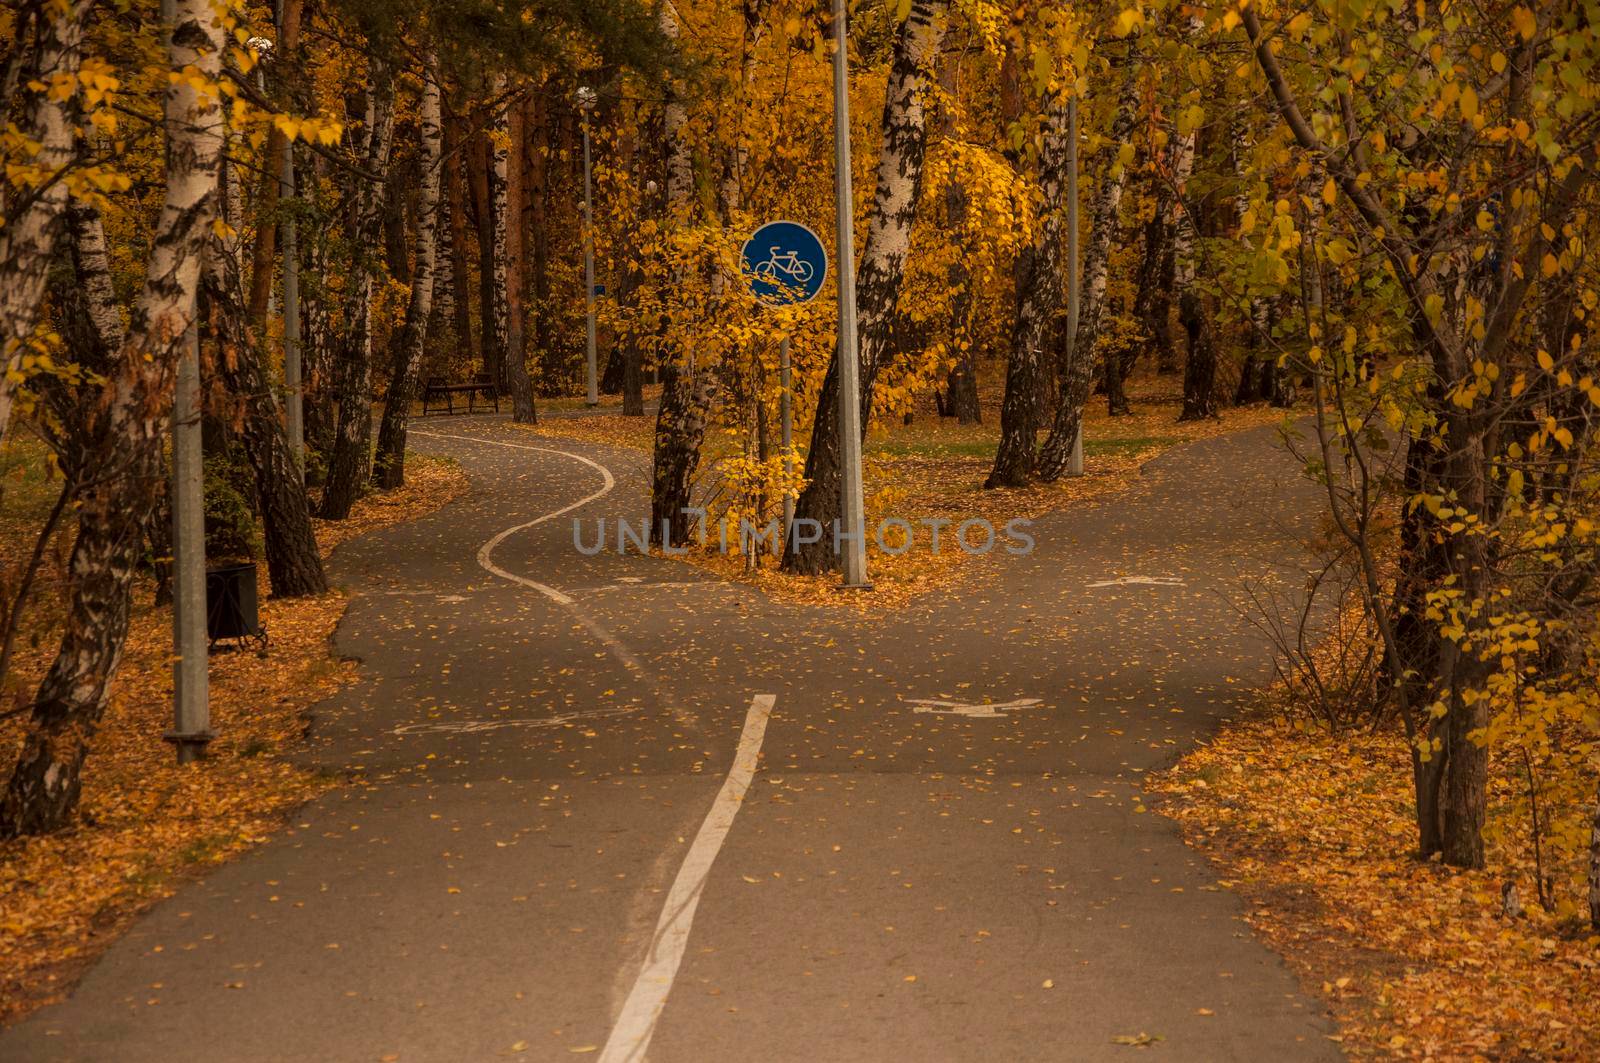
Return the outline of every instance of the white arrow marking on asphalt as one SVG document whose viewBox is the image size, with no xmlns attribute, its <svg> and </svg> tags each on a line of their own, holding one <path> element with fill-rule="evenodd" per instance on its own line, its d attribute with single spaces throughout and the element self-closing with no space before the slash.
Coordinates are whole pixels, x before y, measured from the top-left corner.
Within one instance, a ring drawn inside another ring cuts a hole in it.
<svg viewBox="0 0 1600 1063">
<path fill-rule="evenodd" d="M 1090 589 L 1126 585 L 1171 586 L 1185 586 L 1184 580 L 1173 577 L 1129 576 L 1116 579 L 1097 582 L 1087 584 Z"/>
<path fill-rule="evenodd" d="M 996 718 L 1004 715 L 1008 710 L 1030 707 L 1042 703 L 1040 698 L 1019 698 L 1008 702 L 975 704 L 935 699 L 912 699 L 908 702 L 915 706 L 915 713 L 959 715 L 976 718 Z"/>
<path fill-rule="evenodd" d="M 775 694 L 755 694 L 745 720 L 732 767 L 688 851 L 668 895 L 643 964 L 601 1054 L 599 1063 L 637 1063 L 644 1059 L 658 1019 L 668 997 L 687 944 L 693 918 L 708 874 L 732 825 L 754 775 L 766 726 L 775 702 Z"/>
</svg>

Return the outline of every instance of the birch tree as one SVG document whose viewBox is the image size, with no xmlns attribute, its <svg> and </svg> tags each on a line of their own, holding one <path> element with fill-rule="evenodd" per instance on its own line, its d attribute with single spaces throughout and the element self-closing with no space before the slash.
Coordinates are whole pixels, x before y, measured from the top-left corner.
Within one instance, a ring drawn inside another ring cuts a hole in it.
<svg viewBox="0 0 1600 1063">
<path fill-rule="evenodd" d="M 1174 267 L 1172 291 L 1177 304 L 1179 320 L 1187 337 L 1184 371 L 1184 402 L 1179 421 L 1196 420 L 1215 415 L 1213 391 L 1217 353 L 1211 310 L 1195 285 L 1198 223 L 1208 205 L 1189 193 L 1189 187 L 1195 164 L 1195 156 L 1204 113 L 1198 104 L 1178 116 L 1176 133 L 1171 144 L 1170 173 L 1172 196 L 1171 236 Z M 1186 38 L 1196 38 L 1202 29 L 1199 18 L 1193 15 L 1187 20 Z"/>
<path fill-rule="evenodd" d="M 414 240 L 413 280 L 402 335 L 395 347 L 395 363 L 381 421 L 375 460 L 375 478 L 379 487 L 389 489 L 403 485 L 407 424 L 411 406 L 418 394 L 437 277 L 449 273 L 438 260 L 438 235 L 440 231 L 442 158 L 441 96 L 436 59 L 431 50 L 424 58 L 419 119 L 421 183 Z"/>
<path fill-rule="evenodd" d="M 94 0 L 62 0 L 33 11 L 37 40 L 30 43 L 20 36 L 11 47 L 37 56 L 37 62 L 17 70 L 23 96 L 23 112 L 16 149 L 8 144 L 5 156 L 6 179 L 0 190 L 0 327 L 0 440 L 8 430 L 18 384 L 25 378 L 24 364 L 32 345 L 45 287 L 70 195 L 66 173 L 79 157 L 80 145 L 74 104 L 84 28 Z"/>
<path fill-rule="evenodd" d="M 807 484 L 795 504 L 795 520 L 812 520 L 829 529 L 840 514 L 840 474 L 838 393 L 839 357 L 858 357 L 862 432 L 869 426 L 874 385 L 882 357 L 892 344 L 900 286 L 920 192 L 927 135 L 927 100 L 948 11 L 948 0 L 911 0 L 908 13 L 897 31 L 884 99 L 881 148 L 866 241 L 857 272 L 856 288 L 859 352 L 835 352 L 818 394 L 805 470 Z M 787 543 L 782 567 L 787 571 L 818 575 L 836 566 L 831 534 L 824 534 L 815 544 Z M 852 248 L 839 248 L 835 254 L 854 254 Z M 838 38 L 836 47 L 848 47 L 848 40 Z"/>
<path fill-rule="evenodd" d="M 353 174 L 347 234 L 352 258 L 343 310 L 343 330 L 338 340 L 333 371 L 338 406 L 336 428 L 319 515 L 326 519 L 343 520 L 366 487 L 371 473 L 371 375 L 373 287 L 381 255 L 383 188 L 391 153 L 394 116 L 394 88 L 392 71 L 384 58 L 372 57 L 364 120 L 356 145 L 360 172 Z"/>
<path fill-rule="evenodd" d="M 1082 426 L 1083 413 L 1089 397 L 1099 350 L 1112 246 L 1118 227 L 1118 217 L 1132 151 L 1130 140 L 1137 107 L 1137 54 L 1130 45 L 1124 64 L 1122 83 L 1108 138 L 1109 150 L 1115 153 L 1102 173 L 1094 207 L 1091 239 L 1082 267 L 1081 313 L 1077 334 L 1061 353 L 1065 355 L 1058 366 L 1059 398 L 1051 430 L 1037 457 L 1037 476 L 1050 483 L 1063 475 Z"/>
<path fill-rule="evenodd" d="M 652 466 L 650 542 L 678 546 L 688 541 L 691 522 L 683 518 L 691 503 L 693 482 L 704 437 L 714 378 L 705 368 L 697 365 L 693 349 L 676 356 L 664 354 L 661 359 L 662 395 L 657 421 Z M 670 83 L 666 86 L 663 107 L 663 137 L 666 153 L 665 201 L 668 224 L 681 226 L 690 222 L 693 212 L 693 158 L 687 130 L 688 112 L 680 92 Z M 658 17 L 658 26 L 665 39 L 676 44 L 680 35 L 678 15 L 670 0 L 663 0 Z"/>
<path fill-rule="evenodd" d="M 1063 220 L 1062 215 L 1069 141 L 1069 87 L 1047 87 L 1042 104 L 1044 125 L 1038 162 L 1039 208 L 1033 243 L 1019 255 L 1016 270 L 1017 313 L 1007 364 L 1006 384 L 1001 413 L 1001 436 L 993 466 L 984 488 L 1025 486 L 1031 479 L 1035 462 L 1039 377 L 1043 347 L 1062 302 L 1064 287 L 1062 248 Z"/>
<path fill-rule="evenodd" d="M 106 383 L 103 400 L 95 405 L 84 436 L 102 468 L 102 483 L 80 504 L 77 534 L 69 561 L 70 583 L 63 634 L 55 657 L 36 694 L 21 752 L 0 804 L 0 836 L 47 832 L 69 824 L 80 793 L 81 770 L 105 705 L 127 633 L 131 583 L 140 528 L 162 479 L 162 445 L 169 418 L 176 348 L 193 324 L 202 259 L 212 237 L 223 135 L 223 116 L 216 87 L 222 71 L 223 30 L 210 0 L 174 0 L 174 21 L 166 48 L 171 76 L 163 100 L 166 153 L 165 197 L 150 247 L 143 285 Z"/>
</svg>

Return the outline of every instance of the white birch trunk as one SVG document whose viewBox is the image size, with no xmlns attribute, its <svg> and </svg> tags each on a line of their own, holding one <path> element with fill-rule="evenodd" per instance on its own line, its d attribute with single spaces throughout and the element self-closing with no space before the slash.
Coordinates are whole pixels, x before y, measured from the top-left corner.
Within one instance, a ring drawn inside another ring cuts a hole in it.
<svg viewBox="0 0 1600 1063">
<path fill-rule="evenodd" d="M 1050 325 L 1061 307 L 1064 290 L 1062 261 L 1063 211 L 1069 120 L 1066 92 L 1049 92 L 1044 101 L 1044 130 L 1038 164 L 1041 196 L 1033 244 L 1020 253 L 1016 269 L 1017 314 L 1007 366 L 1007 378 L 1001 416 L 1001 437 L 993 466 L 984 488 L 1025 486 L 1031 478 L 1035 461 L 1036 418 L 1038 383 L 1042 351 Z"/>
<path fill-rule="evenodd" d="M 355 249 L 348 295 L 345 301 L 344 326 L 333 374 L 338 383 L 338 417 L 328 475 L 319 515 L 327 519 L 344 520 L 370 480 L 372 304 L 376 267 L 382 245 L 383 179 L 388 174 L 394 118 L 392 72 L 379 60 L 374 58 L 364 127 L 358 144 L 362 167 L 379 181 L 357 175 L 349 237 Z"/>
<path fill-rule="evenodd" d="M 410 408 L 418 393 L 437 278 L 449 276 L 448 267 L 440 269 L 439 248 L 442 161 L 443 149 L 441 95 L 435 54 L 430 52 L 425 58 L 424 85 L 419 118 L 422 178 L 419 196 L 412 285 L 405 323 L 378 438 L 375 475 L 380 488 L 394 488 L 403 484 L 406 434 Z"/>
<path fill-rule="evenodd" d="M 106 398 L 84 429 L 99 453 L 104 482 L 81 500 L 77 538 L 70 559 L 71 588 L 62 638 L 55 660 L 36 693 L 28 734 L 0 807 L 0 836 L 56 830 L 69 823 L 77 804 L 83 762 L 109 694 L 109 684 L 122 655 L 127 629 L 132 575 L 139 532 L 162 482 L 162 446 L 170 413 L 176 348 L 193 322 L 203 253 L 212 236 L 224 120 L 215 94 L 200 95 L 187 79 L 174 79 L 165 90 L 166 195 L 151 245 L 144 284 L 115 361 L 114 375 L 106 384 Z M 211 0 L 174 0 L 175 18 L 168 49 L 171 69 L 190 70 L 213 82 L 220 77 L 224 36 Z"/>
<path fill-rule="evenodd" d="M 0 261 L 0 441 L 6 436 L 25 356 L 37 322 L 51 262 L 62 227 L 69 194 L 62 175 L 77 156 L 79 140 L 73 113 L 76 93 L 66 100 L 52 99 L 48 91 L 25 90 L 23 135 L 38 143 L 38 149 L 28 160 L 9 159 L 11 165 L 27 164 L 37 175 L 24 183 L 13 177 L 0 187 Z M 24 72 L 21 82 L 48 85 L 54 77 L 76 75 L 80 65 L 84 25 L 94 5 L 92 0 L 66 0 L 42 26 L 38 67 Z M 35 179 L 39 184 L 24 191 Z"/>
<path fill-rule="evenodd" d="M 877 166 L 875 195 L 869 216 L 867 239 L 857 273 L 858 327 L 861 347 L 862 431 L 867 430 L 874 382 L 881 360 L 891 341 L 898 295 L 920 192 L 927 126 L 926 104 L 946 20 L 948 0 L 914 0 L 900 32 L 886 90 L 883 116 L 883 145 Z"/>
<path fill-rule="evenodd" d="M 75 272 L 88 316 L 107 354 L 120 349 L 124 339 L 124 327 L 119 304 L 112 279 L 111 261 L 102 218 L 98 210 L 86 204 L 74 203 L 67 208 L 76 264 Z"/>
<path fill-rule="evenodd" d="M 1037 475 L 1046 482 L 1058 479 L 1066 469 L 1082 423 L 1083 412 L 1091 391 L 1109 272 L 1111 247 L 1117 231 L 1120 205 L 1126 182 L 1126 168 L 1115 156 L 1102 175 L 1094 209 L 1090 244 L 1084 261 L 1082 281 L 1083 292 L 1078 333 L 1059 369 L 1060 381 L 1058 404 L 1052 427 L 1038 458 Z M 1135 56 L 1130 50 L 1107 149 L 1114 153 L 1131 138 L 1138 100 Z"/>
<path fill-rule="evenodd" d="M 491 126 L 489 142 L 489 174 L 490 209 L 494 218 L 492 285 L 493 328 L 494 346 L 504 354 L 507 380 L 500 383 L 509 384 L 511 375 L 509 365 L 516 353 L 508 350 L 509 330 L 509 298 L 507 288 L 507 234 L 509 222 L 507 193 L 509 120 L 508 107 L 503 100 L 507 87 L 506 76 L 498 72 L 492 79 L 491 94 L 499 102 Z"/>
<path fill-rule="evenodd" d="M 860 370 L 860 429 L 864 435 L 869 426 L 875 380 L 884 352 L 890 349 L 895 326 L 897 301 L 921 184 L 927 132 L 926 97 L 934 79 L 934 66 L 945 26 L 949 0 L 912 0 L 908 15 L 898 31 L 885 96 L 882 121 L 883 137 L 865 246 L 856 275 L 857 315 Z M 818 395 L 805 471 L 808 484 L 796 501 L 795 520 L 813 520 L 827 529 L 840 514 L 840 473 L 837 350 Z M 829 534 L 817 543 L 785 552 L 784 569 L 813 575 L 832 568 L 836 560 Z M 835 248 L 836 255 L 854 254 L 854 248 Z"/>
<path fill-rule="evenodd" d="M 650 542 L 680 545 L 688 540 L 689 522 L 682 511 L 690 504 L 711 398 L 711 373 L 697 371 L 692 347 L 679 358 L 663 352 L 660 368 L 663 386 L 653 451 Z M 666 144 L 666 212 L 669 225 L 687 224 L 694 212 L 692 151 L 686 135 L 687 110 L 674 85 L 666 85 L 663 109 L 663 134 Z M 675 43 L 680 33 L 677 13 L 670 0 L 663 0 L 659 14 L 659 27 L 663 35 Z M 714 292 L 720 290 L 721 278 L 713 274 L 710 281 Z M 674 283 L 682 283 L 683 275 L 679 268 Z"/>
<path fill-rule="evenodd" d="M 663 135 L 667 148 L 665 192 L 669 216 L 680 220 L 687 215 L 692 206 L 693 188 L 692 156 L 683 133 L 687 120 L 687 111 L 682 97 L 672 84 L 664 86 L 665 98 L 663 106 Z M 671 0 L 662 0 L 658 18 L 659 29 L 664 36 L 675 44 L 680 34 L 679 18 Z"/>
</svg>

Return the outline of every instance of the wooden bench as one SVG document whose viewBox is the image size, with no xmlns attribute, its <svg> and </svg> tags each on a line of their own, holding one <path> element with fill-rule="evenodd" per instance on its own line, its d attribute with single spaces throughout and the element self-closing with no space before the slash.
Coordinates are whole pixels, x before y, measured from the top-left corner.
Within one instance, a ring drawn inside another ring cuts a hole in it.
<svg viewBox="0 0 1600 1063">
<path fill-rule="evenodd" d="M 479 396 L 483 398 L 483 405 L 498 413 L 498 390 L 488 374 L 477 374 L 471 383 L 451 384 L 442 376 L 429 377 L 423 389 L 422 398 L 422 416 L 432 413 L 452 414 L 457 412 L 454 407 L 455 395 L 466 394 L 468 406 L 464 413 L 476 412 Z M 437 408 L 442 401 L 444 409 Z"/>
</svg>

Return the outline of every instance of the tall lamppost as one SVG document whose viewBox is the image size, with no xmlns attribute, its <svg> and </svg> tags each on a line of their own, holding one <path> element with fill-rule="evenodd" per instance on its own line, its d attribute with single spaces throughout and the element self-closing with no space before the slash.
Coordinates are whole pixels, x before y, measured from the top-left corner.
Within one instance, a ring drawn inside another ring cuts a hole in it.
<svg viewBox="0 0 1600 1063">
<path fill-rule="evenodd" d="M 174 646 L 173 673 L 174 682 L 173 725 L 162 737 L 174 745 L 179 765 L 201 759 L 212 736 L 209 714 L 209 667 L 205 546 L 201 378 L 199 366 L 198 301 L 188 308 L 192 318 L 177 349 L 172 415 L 171 521 Z M 162 21 L 169 35 L 176 18 L 175 4 L 166 0 L 161 5 Z"/>
<path fill-rule="evenodd" d="M 596 93 L 591 87 L 579 87 L 577 94 L 582 129 L 584 184 L 582 246 L 583 244 L 586 312 L 586 402 L 590 408 L 598 406 L 598 391 L 596 341 L 596 311 L 592 225 L 591 156 L 589 129 L 589 118 L 596 105 Z"/>
<path fill-rule="evenodd" d="M 859 383 L 859 349 L 856 320 L 847 50 L 848 35 L 844 0 L 833 0 L 835 48 L 833 67 L 834 93 L 834 130 L 836 177 L 836 240 L 838 316 L 837 337 L 841 511 L 840 543 L 843 548 L 843 585 L 848 588 L 868 588 L 865 549 L 864 495 L 862 482 Z"/>
</svg>

